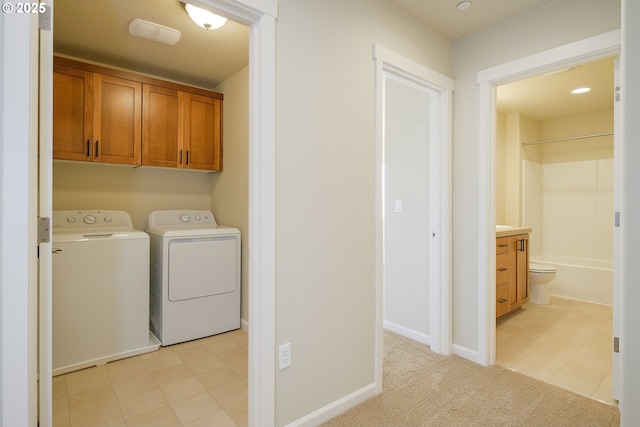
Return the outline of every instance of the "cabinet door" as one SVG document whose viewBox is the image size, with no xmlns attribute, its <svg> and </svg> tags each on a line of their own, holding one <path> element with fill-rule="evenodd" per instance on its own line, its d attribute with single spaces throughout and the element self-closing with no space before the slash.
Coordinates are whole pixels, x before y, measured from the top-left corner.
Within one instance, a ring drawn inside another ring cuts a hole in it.
<svg viewBox="0 0 640 427">
<path fill-rule="evenodd" d="M 55 65 L 53 76 L 53 159 L 92 161 L 92 122 L 93 110 L 92 99 L 93 75 L 89 72 Z"/>
<path fill-rule="evenodd" d="M 519 305 L 525 304 L 529 299 L 529 234 L 517 236 L 517 268 L 517 272 L 518 276 L 517 281 L 517 296 Z"/>
<path fill-rule="evenodd" d="M 94 147 L 93 160 L 108 163 L 113 163 L 137 165 L 141 164 L 141 105 L 142 87 L 141 83 L 104 75 L 94 74 L 94 119 L 93 123 Z"/>
<path fill-rule="evenodd" d="M 179 167 L 179 152 L 183 144 L 183 92 L 171 89 L 145 84 L 143 88 L 143 99 L 142 146 L 142 164 L 152 166 Z"/>
<path fill-rule="evenodd" d="M 222 170 L 222 143 L 221 136 L 222 100 L 206 97 L 185 92 L 184 129 L 184 155 L 182 167 L 218 171 Z"/>
</svg>

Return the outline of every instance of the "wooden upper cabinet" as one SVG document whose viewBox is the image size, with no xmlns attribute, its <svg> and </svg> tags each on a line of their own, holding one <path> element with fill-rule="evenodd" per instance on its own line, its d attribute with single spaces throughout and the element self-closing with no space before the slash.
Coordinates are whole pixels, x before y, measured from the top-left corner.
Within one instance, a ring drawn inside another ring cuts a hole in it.
<svg viewBox="0 0 640 427">
<path fill-rule="evenodd" d="M 100 66 L 54 56 L 54 158 L 124 164 L 196 169 L 212 171 L 222 171 L 222 111 L 223 95 L 219 93 Z"/>
<path fill-rule="evenodd" d="M 139 165 L 141 149 L 141 84 L 136 82 L 77 69 L 55 65 L 53 76 L 53 159 L 93 161 L 97 162 Z"/>
<path fill-rule="evenodd" d="M 142 101 L 142 85 L 137 82 L 98 74 L 94 74 L 94 161 L 123 164 L 136 165 L 141 165 L 141 123 Z"/>
<path fill-rule="evenodd" d="M 222 170 L 221 114 L 221 100 L 202 96 L 190 93 L 185 93 L 184 126 L 184 137 L 183 148 L 185 155 L 182 167 L 193 169 L 204 169 L 218 171 Z"/>
<path fill-rule="evenodd" d="M 93 97 L 92 93 L 93 83 L 93 74 L 86 71 L 55 65 L 53 76 L 53 159 L 59 159 L 91 161 L 92 155 Z"/>
<path fill-rule="evenodd" d="M 183 135 L 183 92 L 171 89 L 145 84 L 143 88 L 143 117 L 142 140 L 142 164 L 150 166 L 179 167 L 179 151 L 182 147 Z"/>
</svg>

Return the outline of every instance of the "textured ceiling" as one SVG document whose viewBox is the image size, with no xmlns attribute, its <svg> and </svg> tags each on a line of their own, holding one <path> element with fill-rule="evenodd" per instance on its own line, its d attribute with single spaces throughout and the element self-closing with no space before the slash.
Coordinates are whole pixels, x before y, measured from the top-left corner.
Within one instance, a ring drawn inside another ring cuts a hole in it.
<svg viewBox="0 0 640 427">
<path fill-rule="evenodd" d="M 85 59 L 211 89 L 248 64 L 248 52 L 249 34 L 246 26 L 229 21 L 220 29 L 207 31 L 193 23 L 178 0 L 54 0 L 54 49 L 56 53 Z M 156 23 L 182 31 L 181 39 L 174 45 L 165 45 L 129 35 L 128 28 L 130 21 L 137 18 Z"/>
<path fill-rule="evenodd" d="M 539 121 L 609 110 L 613 110 L 614 98 L 614 61 L 610 58 L 584 64 L 575 68 L 549 75 L 542 75 L 500 86 L 497 89 L 497 107 L 499 111 L 506 114 L 519 112 Z M 591 92 L 574 95 L 570 91 L 580 87 L 591 87 Z"/>
<path fill-rule="evenodd" d="M 205 88 L 212 89 L 248 64 L 249 31 L 246 26 L 230 21 L 220 29 L 207 31 L 195 25 L 188 17 L 181 2 L 176 0 L 56 0 L 54 6 L 54 52 L 153 75 Z M 540 120 L 608 109 L 612 106 L 613 73 L 609 61 L 599 66 L 582 66 L 573 71 L 550 77 L 539 77 L 499 87 L 498 106 L 502 112 L 519 112 Z M 458 11 L 455 6 L 461 0 L 386 0 L 453 41 L 505 19 L 544 5 L 551 0 L 473 0 L 473 6 L 465 11 Z M 131 36 L 128 32 L 128 25 L 135 17 L 182 31 L 182 37 L 175 45 L 169 46 Z M 568 91 L 587 79 L 591 79 L 589 85 L 594 88 L 592 92 L 579 97 L 566 95 Z"/>
</svg>

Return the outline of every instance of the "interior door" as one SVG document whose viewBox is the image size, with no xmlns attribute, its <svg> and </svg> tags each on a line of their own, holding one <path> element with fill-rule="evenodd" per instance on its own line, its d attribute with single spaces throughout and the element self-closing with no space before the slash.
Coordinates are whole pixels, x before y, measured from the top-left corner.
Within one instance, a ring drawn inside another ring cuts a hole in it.
<svg viewBox="0 0 640 427">
<path fill-rule="evenodd" d="M 614 106 L 614 205 L 615 219 L 613 237 L 613 263 L 613 332 L 614 342 L 612 360 L 612 397 L 619 401 L 621 388 L 620 379 L 620 355 L 618 351 L 618 340 L 623 335 L 621 318 L 622 302 L 622 267 L 621 262 L 622 234 L 622 230 L 619 218 L 619 213 L 621 210 L 621 198 L 624 183 L 622 177 L 621 145 L 620 100 L 619 87 L 620 89 L 620 59 L 619 57 L 614 60 L 614 87 L 615 93 Z"/>
<path fill-rule="evenodd" d="M 44 218 L 52 218 L 52 186 L 53 106 L 53 14 L 54 0 L 46 0 L 46 6 L 48 10 L 48 14 L 41 14 L 40 24 L 39 59 L 39 134 L 38 193 L 38 210 L 39 222 Z M 46 231 L 49 238 L 45 243 L 39 235 L 39 272 L 38 283 L 39 309 L 38 313 L 39 395 L 38 403 L 39 409 L 39 426 L 52 426 L 52 291 L 52 245 L 50 241 L 51 234 L 50 229 Z"/>
</svg>

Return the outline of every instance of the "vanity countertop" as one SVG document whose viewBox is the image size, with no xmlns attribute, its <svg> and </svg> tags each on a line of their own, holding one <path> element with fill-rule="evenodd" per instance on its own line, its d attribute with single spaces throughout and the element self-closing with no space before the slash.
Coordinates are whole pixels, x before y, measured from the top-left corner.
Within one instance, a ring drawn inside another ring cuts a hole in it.
<svg viewBox="0 0 640 427">
<path fill-rule="evenodd" d="M 532 229 L 529 227 L 516 227 L 504 225 L 496 225 L 496 238 L 510 236 L 514 235 L 531 233 Z"/>
</svg>

